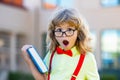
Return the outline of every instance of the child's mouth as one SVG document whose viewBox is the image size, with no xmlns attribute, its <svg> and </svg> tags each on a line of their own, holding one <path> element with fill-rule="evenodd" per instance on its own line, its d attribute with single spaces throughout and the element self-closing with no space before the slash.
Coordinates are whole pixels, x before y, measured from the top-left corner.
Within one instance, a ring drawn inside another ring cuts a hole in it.
<svg viewBox="0 0 120 80">
<path fill-rule="evenodd" d="M 65 40 L 63 40 L 63 43 L 66 47 L 69 43 L 69 41 Z"/>
</svg>

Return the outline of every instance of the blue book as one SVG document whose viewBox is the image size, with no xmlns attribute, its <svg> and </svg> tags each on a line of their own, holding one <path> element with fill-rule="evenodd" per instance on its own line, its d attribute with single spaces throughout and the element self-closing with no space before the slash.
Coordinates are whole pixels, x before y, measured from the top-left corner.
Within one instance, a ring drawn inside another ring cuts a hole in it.
<svg viewBox="0 0 120 80">
<path fill-rule="evenodd" d="M 27 52 L 29 55 L 36 68 L 37 68 L 40 73 L 44 73 L 48 71 L 48 69 L 46 65 L 43 60 L 42 60 L 40 56 L 34 47 L 29 47 L 27 50 Z"/>
</svg>

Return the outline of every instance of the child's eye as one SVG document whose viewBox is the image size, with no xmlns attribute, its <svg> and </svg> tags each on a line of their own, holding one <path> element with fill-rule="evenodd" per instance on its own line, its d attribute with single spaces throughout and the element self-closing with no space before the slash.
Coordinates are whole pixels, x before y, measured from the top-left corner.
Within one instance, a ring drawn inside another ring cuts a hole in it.
<svg viewBox="0 0 120 80">
<path fill-rule="evenodd" d="M 67 31 L 72 31 L 76 29 L 68 28 Z"/>
<path fill-rule="evenodd" d="M 62 29 L 60 28 L 59 28 L 54 31 L 61 32 L 62 32 Z"/>
</svg>

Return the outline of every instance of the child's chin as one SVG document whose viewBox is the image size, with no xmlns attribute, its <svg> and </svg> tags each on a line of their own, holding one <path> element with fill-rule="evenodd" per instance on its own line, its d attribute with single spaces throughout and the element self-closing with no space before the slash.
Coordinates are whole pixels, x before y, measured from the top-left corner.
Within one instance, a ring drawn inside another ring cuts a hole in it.
<svg viewBox="0 0 120 80">
<path fill-rule="evenodd" d="M 66 46 L 61 47 L 65 50 L 70 50 L 72 48 L 68 46 Z"/>
</svg>

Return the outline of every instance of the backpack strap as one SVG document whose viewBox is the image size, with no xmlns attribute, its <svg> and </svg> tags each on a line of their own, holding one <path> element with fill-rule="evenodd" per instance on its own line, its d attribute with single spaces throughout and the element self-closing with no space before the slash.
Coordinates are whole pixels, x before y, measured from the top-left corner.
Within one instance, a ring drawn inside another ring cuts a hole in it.
<svg viewBox="0 0 120 80">
<path fill-rule="evenodd" d="M 79 73 L 83 63 L 85 56 L 85 54 L 81 54 L 79 60 L 79 61 L 75 70 L 71 78 L 71 80 L 76 80 L 76 78 L 78 74 Z"/>
</svg>

